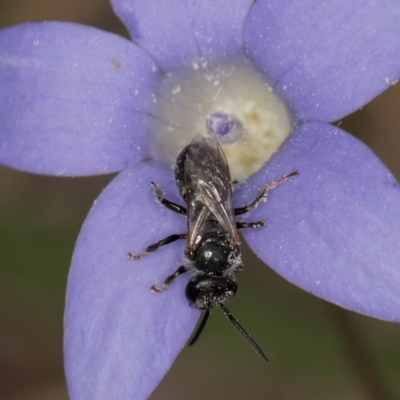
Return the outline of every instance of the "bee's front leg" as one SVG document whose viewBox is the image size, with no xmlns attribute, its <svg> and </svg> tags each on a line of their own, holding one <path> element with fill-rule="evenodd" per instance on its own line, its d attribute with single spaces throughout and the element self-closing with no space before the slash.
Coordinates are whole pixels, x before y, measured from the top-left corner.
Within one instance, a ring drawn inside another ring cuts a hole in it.
<svg viewBox="0 0 400 400">
<path fill-rule="evenodd" d="M 180 239 L 185 239 L 187 235 L 186 233 L 184 234 L 175 234 L 168 236 L 165 238 L 149 246 L 144 250 L 138 254 L 135 254 L 130 252 L 127 254 L 127 258 L 130 259 L 136 259 L 134 260 L 140 259 L 144 257 L 149 253 L 153 252 L 157 250 L 161 247 L 165 245 L 173 242 Z"/>
<path fill-rule="evenodd" d="M 180 266 L 173 274 L 167 277 L 161 287 L 157 287 L 154 283 L 151 287 L 151 290 L 157 292 L 161 292 L 167 288 L 170 283 L 174 280 L 180 275 L 188 271 L 188 268 L 184 266 Z"/>
</svg>

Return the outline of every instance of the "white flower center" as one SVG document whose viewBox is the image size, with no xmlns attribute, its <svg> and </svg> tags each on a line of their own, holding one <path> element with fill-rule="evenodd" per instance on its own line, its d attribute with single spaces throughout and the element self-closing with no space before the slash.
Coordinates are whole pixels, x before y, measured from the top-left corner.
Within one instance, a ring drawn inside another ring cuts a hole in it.
<svg viewBox="0 0 400 400">
<path fill-rule="evenodd" d="M 164 162 L 174 164 L 179 153 L 192 139 L 198 133 L 215 135 L 221 143 L 231 170 L 232 180 L 241 181 L 261 168 L 287 137 L 291 129 L 290 118 L 285 106 L 268 85 L 249 65 L 223 65 L 213 68 L 204 63 L 193 63 L 191 69 L 180 73 L 166 75 L 157 92 L 153 97 L 155 118 L 151 122 L 150 131 L 153 136 L 152 146 L 156 158 Z"/>
</svg>

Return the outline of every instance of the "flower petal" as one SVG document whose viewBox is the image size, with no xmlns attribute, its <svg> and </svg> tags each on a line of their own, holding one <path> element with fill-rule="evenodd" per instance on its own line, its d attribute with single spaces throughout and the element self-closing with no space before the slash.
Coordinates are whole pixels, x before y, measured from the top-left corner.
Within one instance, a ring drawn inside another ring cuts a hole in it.
<svg viewBox="0 0 400 400">
<path fill-rule="evenodd" d="M 183 291 L 190 275 L 178 277 L 163 293 L 154 293 L 149 289 L 153 283 L 160 285 L 167 276 L 174 272 L 181 263 L 184 243 L 182 239 L 168 245 L 140 260 L 126 260 L 129 251 L 138 253 L 149 245 L 171 234 L 186 232 L 186 218 L 167 209 L 156 201 L 150 183 L 152 179 L 168 190 L 165 196 L 178 201 L 177 191 L 173 187 L 172 172 L 167 168 L 147 161 L 123 172 L 113 180 L 94 204 L 84 224 L 76 245 L 69 276 L 65 317 L 65 359 L 67 380 L 71 399 L 144 399 L 152 392 L 167 371 L 187 340 L 198 319 L 199 311 L 190 307 Z"/>
<path fill-rule="evenodd" d="M 135 42 L 149 53 L 161 67 L 167 70 L 188 66 L 203 56 L 206 60 L 212 57 L 225 58 L 237 53 L 243 42 L 243 32 L 246 19 L 254 0 L 237 0 L 233 3 L 229 0 L 203 0 L 199 1 L 185 0 L 176 1 L 120 0 L 112 0 L 114 10 L 125 24 Z"/>
<path fill-rule="evenodd" d="M 283 2 L 279 0 L 258 0 L 251 11 L 245 33 L 245 44 L 256 65 L 264 72 L 277 93 L 283 97 L 297 118 L 304 120 L 332 121 L 340 118 L 358 109 L 385 89 L 400 76 L 400 3 L 389 0 L 366 0 L 323 2 L 316 0 Z"/>
<path fill-rule="evenodd" d="M 128 164 L 146 157 L 145 112 L 157 75 L 152 69 L 153 63 L 147 55 L 124 38 L 93 28 L 70 23 L 48 22 L 17 25 L 0 31 L 0 162 L 17 169 L 46 174 L 69 175 L 81 175 L 112 172 L 122 169 Z"/>
<path fill-rule="evenodd" d="M 268 166 L 251 178 L 241 192 L 239 205 L 254 196 L 255 188 L 270 182 L 284 174 L 297 169 L 301 173 L 270 192 L 267 204 L 259 207 L 247 216 L 246 220 L 268 219 L 267 226 L 257 231 L 244 231 L 245 238 L 257 254 L 270 266 L 289 281 L 313 294 L 346 308 L 371 316 L 392 321 L 400 321 L 400 245 L 400 195 L 399 184 L 378 158 L 360 141 L 338 128 L 322 123 L 309 123 L 299 127 L 296 131 L 273 158 Z"/>
</svg>

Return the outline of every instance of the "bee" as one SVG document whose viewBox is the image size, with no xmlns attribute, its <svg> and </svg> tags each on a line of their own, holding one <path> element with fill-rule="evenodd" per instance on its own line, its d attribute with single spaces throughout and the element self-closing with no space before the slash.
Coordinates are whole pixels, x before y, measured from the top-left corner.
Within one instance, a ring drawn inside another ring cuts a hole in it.
<svg viewBox="0 0 400 400">
<path fill-rule="evenodd" d="M 221 147 L 215 138 L 198 135 L 181 152 L 176 160 L 175 171 L 175 179 L 178 190 L 186 204 L 186 208 L 165 198 L 161 189 L 156 183 L 151 182 L 157 200 L 169 209 L 187 217 L 187 233 L 171 235 L 149 246 L 139 254 L 128 253 L 127 259 L 140 259 L 163 246 L 180 239 L 186 239 L 183 264 L 172 274 L 166 278 L 161 286 L 152 285 L 151 289 L 156 292 L 163 292 L 173 280 L 184 273 L 190 271 L 192 276 L 186 287 L 185 293 L 190 305 L 204 311 L 204 316 L 196 332 L 190 341 L 189 347 L 196 342 L 204 328 L 209 317 L 211 309 L 219 307 L 228 319 L 264 361 L 269 361 L 264 352 L 232 315 L 224 303 L 232 299 L 238 289 L 235 274 L 243 270 L 238 229 L 247 228 L 260 228 L 266 225 L 266 220 L 251 222 L 238 222 L 235 217 L 251 210 L 265 197 L 270 190 L 291 177 L 300 174 L 297 170 L 285 175 L 260 189 L 253 200 L 245 206 L 234 208 L 232 197 L 232 184 L 228 163 Z"/>
</svg>

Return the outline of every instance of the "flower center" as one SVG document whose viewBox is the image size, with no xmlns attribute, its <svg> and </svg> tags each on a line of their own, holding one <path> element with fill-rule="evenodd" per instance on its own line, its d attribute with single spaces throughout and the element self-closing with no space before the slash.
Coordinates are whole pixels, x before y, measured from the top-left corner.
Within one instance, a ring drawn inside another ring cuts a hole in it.
<svg viewBox="0 0 400 400">
<path fill-rule="evenodd" d="M 188 144 L 197 133 L 216 136 L 223 148 L 231 170 L 232 180 L 242 181 L 262 167 L 287 137 L 291 129 L 290 118 L 285 106 L 268 85 L 248 64 L 236 65 L 220 65 L 214 68 L 204 63 L 193 63 L 190 69 L 179 73 L 170 73 L 165 76 L 157 92 L 153 97 L 155 118 L 151 122 L 150 130 L 153 135 L 154 156 L 161 161 L 173 164 L 182 148 Z"/>
</svg>

